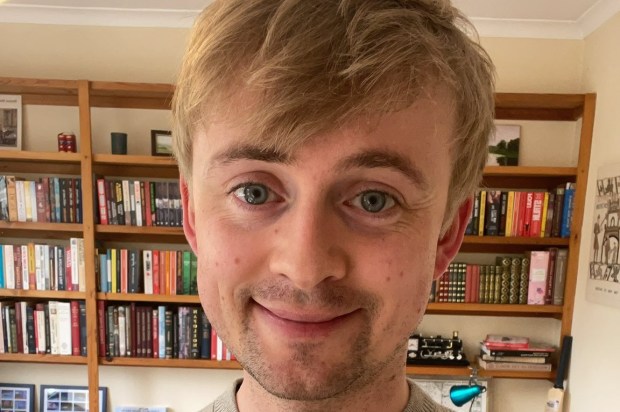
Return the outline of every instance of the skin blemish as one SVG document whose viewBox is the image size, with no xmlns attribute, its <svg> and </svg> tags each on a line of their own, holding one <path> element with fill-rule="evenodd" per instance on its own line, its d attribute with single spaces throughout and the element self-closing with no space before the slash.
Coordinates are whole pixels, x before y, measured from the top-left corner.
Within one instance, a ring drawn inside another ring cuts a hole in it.
<svg viewBox="0 0 620 412">
<path fill-rule="evenodd" d="M 404 277 L 404 271 L 401 271 L 399 274 L 399 275 L 401 278 Z"/>
<path fill-rule="evenodd" d="M 238 265 L 239 263 L 240 265 L 240 258 L 236 257 L 234 260 L 234 263 Z"/>
<path fill-rule="evenodd" d="M 279 233 L 279 229 L 275 228 L 277 229 L 274 229 L 274 234 L 278 234 Z"/>
<path fill-rule="evenodd" d="M 389 277 L 386 277 L 386 282 L 390 282 L 391 281 L 391 277 L 387 276 Z"/>
</svg>

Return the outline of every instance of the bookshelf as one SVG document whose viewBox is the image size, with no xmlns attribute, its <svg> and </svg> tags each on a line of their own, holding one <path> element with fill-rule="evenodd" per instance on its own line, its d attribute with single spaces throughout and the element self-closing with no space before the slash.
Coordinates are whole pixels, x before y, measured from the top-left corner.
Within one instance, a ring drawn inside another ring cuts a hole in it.
<svg viewBox="0 0 620 412">
<path fill-rule="evenodd" d="M 178 179 L 177 164 L 170 158 L 135 155 L 116 155 L 93 153 L 93 139 L 91 128 L 93 108 L 115 108 L 168 110 L 174 87 L 168 84 L 159 84 L 13 78 L 0 78 L 0 94 L 21 94 L 23 105 L 72 106 L 78 108 L 79 124 L 79 153 L 66 153 L 23 151 L 0 151 L 0 174 L 68 174 L 82 178 L 83 224 L 0 222 L 0 238 L 68 239 L 72 237 L 84 237 L 86 277 L 85 292 L 32 291 L 0 289 L 0 299 L 45 299 L 84 300 L 86 304 L 87 346 L 88 356 L 71 356 L 0 354 L 0 362 L 20 362 L 87 365 L 91 407 L 94 411 L 98 403 L 99 367 L 105 365 L 185 368 L 240 369 L 240 365 L 233 361 L 133 358 L 107 358 L 98 356 L 97 301 L 116 302 L 140 302 L 170 304 L 199 304 L 198 296 L 178 296 L 98 293 L 95 276 L 95 243 L 102 242 L 185 244 L 182 229 L 175 227 L 98 225 L 96 221 L 95 189 L 93 176 L 125 176 L 133 178 Z M 486 167 L 483 184 L 488 187 L 523 188 L 549 188 L 568 181 L 577 183 L 570 238 L 466 237 L 460 251 L 479 253 L 519 253 L 537 248 L 564 247 L 569 249 L 564 304 L 539 306 L 494 304 L 430 303 L 426 312 L 433 315 L 502 317 L 509 321 L 515 317 L 553 319 L 561 323 L 558 346 L 562 335 L 570 334 L 576 285 L 579 250 L 595 108 L 595 94 L 560 94 L 496 93 L 496 118 L 508 120 L 563 121 L 579 122 L 579 151 L 577 167 Z M 464 367 L 406 366 L 409 374 L 467 376 L 470 371 Z M 502 378 L 529 379 L 553 379 L 555 372 L 480 371 L 480 376 Z"/>
</svg>

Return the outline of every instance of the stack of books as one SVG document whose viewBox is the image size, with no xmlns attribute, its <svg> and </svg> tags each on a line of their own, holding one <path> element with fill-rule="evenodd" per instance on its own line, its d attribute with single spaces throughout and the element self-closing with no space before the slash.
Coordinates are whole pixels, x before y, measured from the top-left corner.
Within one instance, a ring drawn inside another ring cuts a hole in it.
<svg viewBox="0 0 620 412">
<path fill-rule="evenodd" d="M 480 368 L 485 370 L 516 371 L 526 371 L 547 372 L 552 370 L 552 366 L 550 362 L 551 354 L 555 351 L 555 347 L 546 344 L 530 342 L 529 337 L 494 335 L 490 334 L 486 338 L 481 344 L 480 355 L 478 361 Z"/>
</svg>

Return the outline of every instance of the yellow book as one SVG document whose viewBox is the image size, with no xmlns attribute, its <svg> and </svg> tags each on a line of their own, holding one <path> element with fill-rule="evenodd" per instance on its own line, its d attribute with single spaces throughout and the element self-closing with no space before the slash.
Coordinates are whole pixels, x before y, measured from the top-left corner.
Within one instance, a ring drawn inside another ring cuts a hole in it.
<svg viewBox="0 0 620 412">
<path fill-rule="evenodd" d="M 510 237 L 512 233 L 513 219 L 514 204 L 514 200 L 515 192 L 510 190 L 508 193 L 507 202 L 506 219 L 505 236 Z"/>
<path fill-rule="evenodd" d="M 478 235 L 483 237 L 484 233 L 485 223 L 486 195 L 486 191 L 481 189 L 480 194 L 480 205 L 479 222 Z"/>
<path fill-rule="evenodd" d="M 27 244 L 28 256 L 28 262 L 29 284 L 29 289 L 33 290 L 36 289 L 36 274 L 35 251 L 35 246 L 32 242 Z"/>
<path fill-rule="evenodd" d="M 111 249 L 110 259 L 111 269 L 111 291 L 112 293 L 116 293 L 118 291 L 117 286 L 117 250 L 113 248 L 114 249 Z"/>
<path fill-rule="evenodd" d="M 543 206 L 541 220 L 541 230 L 540 237 L 545 237 L 546 224 L 549 199 L 549 192 L 545 192 L 543 202 Z"/>
<path fill-rule="evenodd" d="M 167 250 L 163 253 L 164 258 L 165 278 L 165 294 L 170 296 L 171 292 L 171 274 L 170 265 L 171 261 L 170 256 L 170 252 L 171 251 Z"/>
</svg>

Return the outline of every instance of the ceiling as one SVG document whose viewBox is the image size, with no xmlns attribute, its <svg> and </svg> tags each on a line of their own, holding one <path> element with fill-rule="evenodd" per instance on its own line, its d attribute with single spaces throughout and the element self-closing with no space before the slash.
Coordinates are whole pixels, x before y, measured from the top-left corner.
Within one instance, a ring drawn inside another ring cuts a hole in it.
<svg viewBox="0 0 620 412">
<path fill-rule="evenodd" d="M 482 36 L 553 38 L 563 38 L 582 39 L 601 25 L 620 10 L 620 0 L 453 0 L 454 4 L 462 10 L 474 23 Z M 190 27 L 196 14 L 211 0 L 0 0 L 0 22 L 81 25 L 153 27 Z"/>
</svg>

